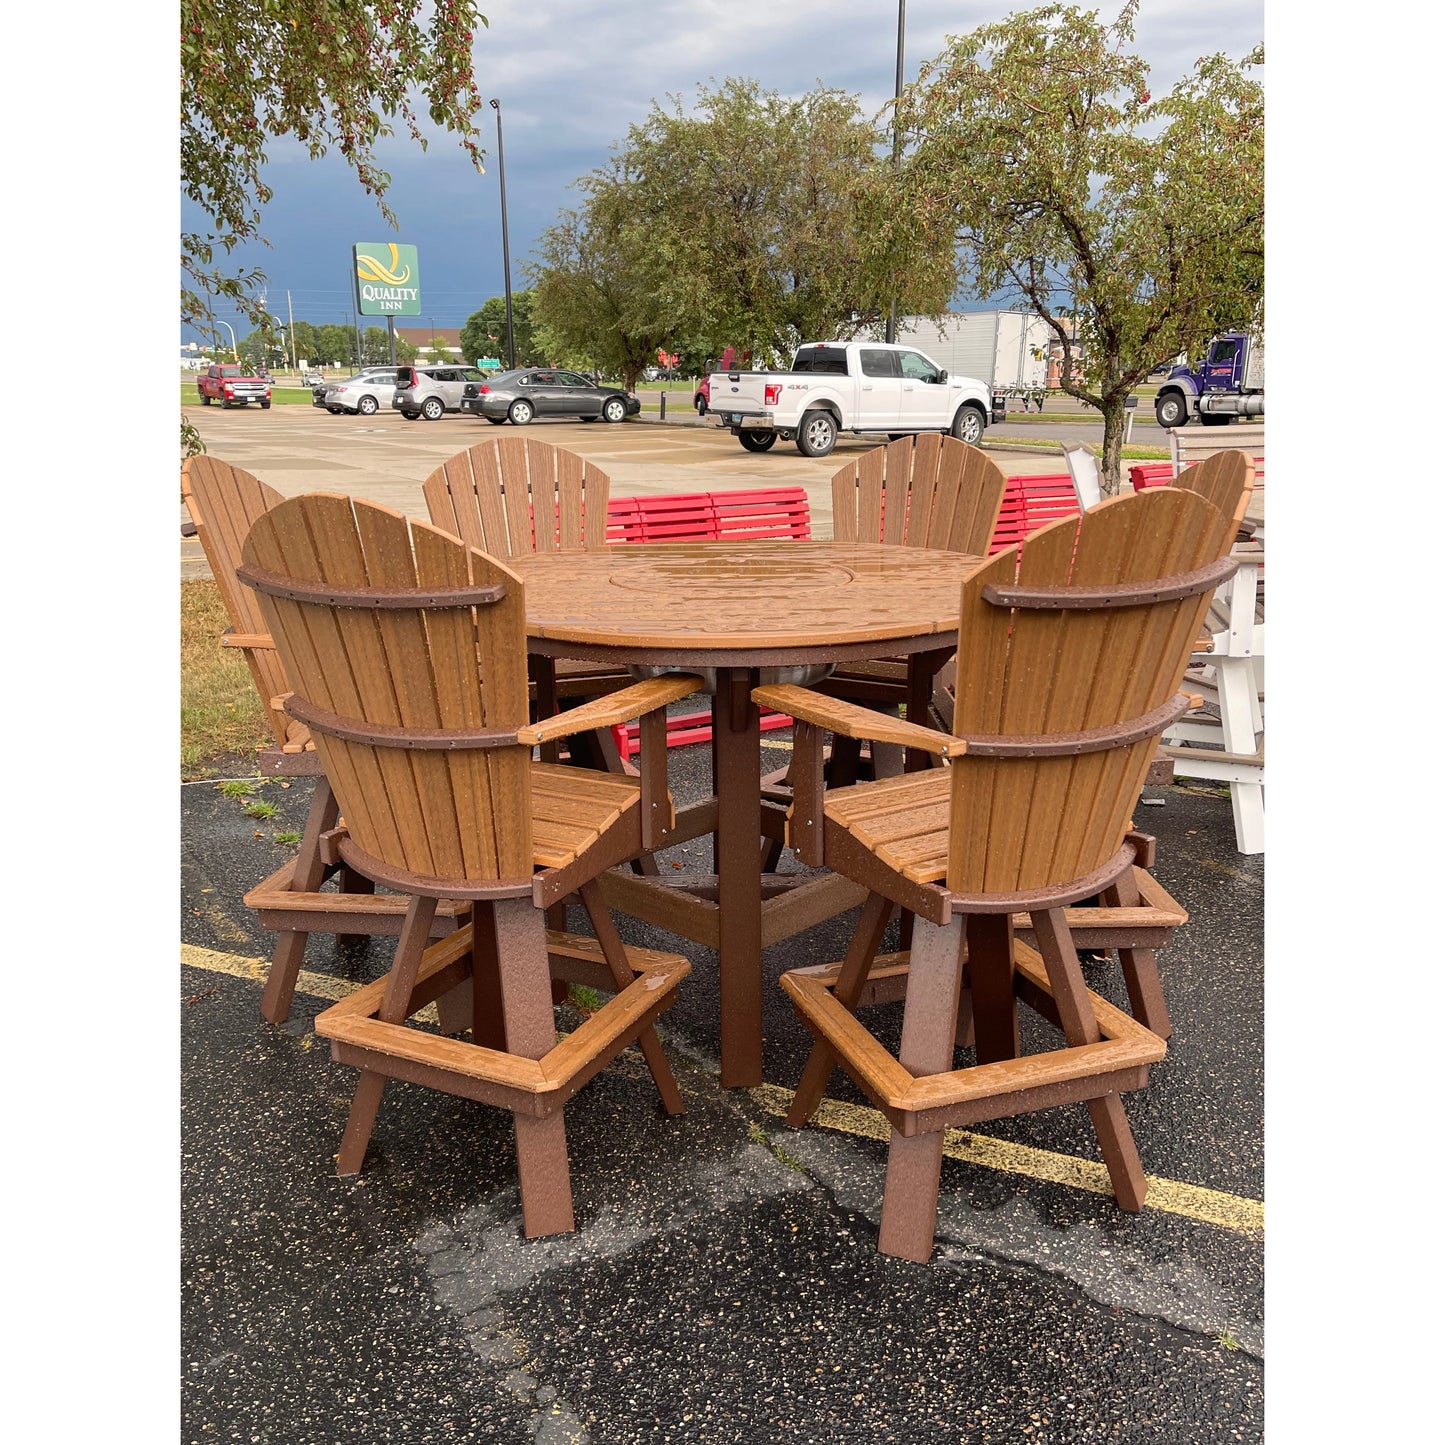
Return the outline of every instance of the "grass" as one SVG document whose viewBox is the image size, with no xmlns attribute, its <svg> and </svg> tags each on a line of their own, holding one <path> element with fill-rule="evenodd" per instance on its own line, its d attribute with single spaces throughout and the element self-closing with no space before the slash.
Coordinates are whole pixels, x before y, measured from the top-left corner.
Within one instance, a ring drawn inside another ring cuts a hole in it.
<svg viewBox="0 0 1445 1445">
<path fill-rule="evenodd" d="M 230 624 L 215 583 L 209 579 L 194 579 L 181 582 L 181 772 L 187 778 L 214 776 L 217 761 L 229 755 L 248 755 L 271 735 L 256 689 L 241 652 L 220 647 L 218 638 Z"/>
<path fill-rule="evenodd" d="M 283 405 L 300 404 L 311 405 L 312 395 L 309 388 L 277 387 L 273 385 L 272 400 L 274 404 Z M 201 406 L 201 399 L 194 380 L 185 379 L 181 381 L 180 396 L 181 404 L 189 406 Z M 213 402 L 213 407 L 220 404 Z"/>
</svg>

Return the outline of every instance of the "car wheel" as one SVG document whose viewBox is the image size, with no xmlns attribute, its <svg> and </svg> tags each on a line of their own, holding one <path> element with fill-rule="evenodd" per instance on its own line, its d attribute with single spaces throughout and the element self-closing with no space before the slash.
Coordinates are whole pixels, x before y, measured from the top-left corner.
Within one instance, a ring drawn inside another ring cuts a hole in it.
<svg viewBox="0 0 1445 1445">
<path fill-rule="evenodd" d="M 778 435 L 776 431 L 770 430 L 743 430 L 738 433 L 739 440 L 744 449 L 750 452 L 759 453 L 767 451 L 775 444 Z"/>
<path fill-rule="evenodd" d="M 609 423 L 619 423 L 626 417 L 626 403 L 621 397 L 609 397 L 604 403 L 601 412 L 602 417 Z"/>
<path fill-rule="evenodd" d="M 343 408 L 332 405 L 325 407 L 329 414 L 334 415 L 339 415 L 343 413 Z"/>
<path fill-rule="evenodd" d="M 368 417 L 374 415 L 378 409 L 378 402 L 374 396 L 367 395 L 360 398 L 357 407 L 359 413 Z"/>
<path fill-rule="evenodd" d="M 976 407 L 964 405 L 956 415 L 949 432 L 953 437 L 969 445 L 978 446 L 985 428 L 985 420 L 982 412 Z"/>
<path fill-rule="evenodd" d="M 694 400 L 695 409 L 699 416 L 705 415 L 708 405 L 707 400 L 701 396 L 697 396 Z"/>
<path fill-rule="evenodd" d="M 1189 418 L 1188 409 L 1182 395 L 1175 390 L 1160 395 L 1156 400 L 1155 407 L 1156 420 L 1161 428 L 1172 428 L 1187 425 Z"/>
<path fill-rule="evenodd" d="M 212 402 L 211 396 L 207 394 L 200 394 L 200 401 L 203 406 L 210 406 Z"/>
<path fill-rule="evenodd" d="M 270 409 L 272 403 L 268 400 L 260 403 L 261 409 Z"/>
<path fill-rule="evenodd" d="M 532 420 L 534 413 L 531 403 L 520 399 L 513 402 L 508 413 L 508 418 L 514 425 L 521 426 L 527 425 Z"/>
<path fill-rule="evenodd" d="M 820 408 L 805 414 L 795 436 L 795 444 L 800 453 L 809 457 L 824 457 L 833 450 L 837 437 L 837 425 L 830 413 Z"/>
<path fill-rule="evenodd" d="M 422 412 L 415 410 L 403 410 L 401 413 L 406 420 L 416 420 L 421 418 Z"/>
<path fill-rule="evenodd" d="M 486 420 L 492 424 L 499 426 L 505 424 L 507 418 L 503 417 L 486 416 Z"/>
<path fill-rule="evenodd" d="M 441 400 L 436 397 L 430 397 L 424 401 L 421 410 L 421 414 L 426 420 L 433 421 L 440 419 L 444 413 L 445 407 Z"/>
</svg>

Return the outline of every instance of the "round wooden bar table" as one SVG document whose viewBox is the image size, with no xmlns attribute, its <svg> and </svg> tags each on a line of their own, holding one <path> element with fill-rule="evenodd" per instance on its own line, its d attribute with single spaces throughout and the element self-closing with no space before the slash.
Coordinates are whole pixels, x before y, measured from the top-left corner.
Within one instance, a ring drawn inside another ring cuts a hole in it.
<svg viewBox="0 0 1445 1445">
<path fill-rule="evenodd" d="M 780 540 L 627 544 L 598 551 L 544 552 L 514 557 L 507 563 L 525 582 L 529 650 L 543 655 L 690 671 L 704 670 L 712 685 L 713 799 L 680 814 L 671 843 L 713 832 L 716 879 L 668 881 L 613 871 L 602 880 L 609 905 L 714 948 L 720 956 L 720 1055 L 723 1086 L 752 1086 L 762 1081 L 762 949 L 863 901 L 864 890 L 837 875 L 803 881 L 796 875 L 763 876 L 760 842 L 766 831 L 780 841 L 781 809 L 765 819 L 761 794 L 759 714 L 750 694 L 760 681 L 799 681 L 840 661 L 909 656 L 909 713 L 920 722 L 936 670 L 955 648 L 961 584 L 985 559 L 977 556 L 899 545 Z"/>
</svg>

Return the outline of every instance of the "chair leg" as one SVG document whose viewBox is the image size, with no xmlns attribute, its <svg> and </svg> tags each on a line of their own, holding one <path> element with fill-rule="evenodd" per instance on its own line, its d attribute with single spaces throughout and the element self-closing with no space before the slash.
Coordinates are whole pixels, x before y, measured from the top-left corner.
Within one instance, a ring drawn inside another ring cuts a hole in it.
<svg viewBox="0 0 1445 1445">
<path fill-rule="evenodd" d="M 1098 1042 L 1101 1036 L 1061 907 L 1031 914 L 1039 952 L 1045 963 L 1066 1041 L 1072 1048 Z M 1090 1114 L 1118 1204 L 1129 1211 L 1141 1210 L 1147 1191 L 1147 1182 L 1120 1096 L 1115 1093 L 1088 1100 Z"/>
<path fill-rule="evenodd" d="M 490 901 L 477 901 L 472 906 L 473 936 L 472 961 L 472 1034 L 474 1044 L 504 1052 L 508 1050 L 503 1008 L 494 906 Z"/>
<path fill-rule="evenodd" d="M 375 882 L 344 864 L 341 866 L 338 882 L 339 891 L 348 894 L 365 894 L 370 895 L 375 893 Z M 350 945 L 363 944 L 368 941 L 369 935 L 363 934 L 345 934 L 336 936 L 339 945 Z"/>
<path fill-rule="evenodd" d="M 981 1064 L 998 1062 L 1018 1056 L 1018 1019 L 1014 986 L 1013 931 L 1010 915 L 1005 914 L 974 914 L 967 918 L 967 943 L 976 1043 L 976 1062 Z"/>
<path fill-rule="evenodd" d="M 325 866 L 320 858 L 320 836 L 335 825 L 339 812 L 337 801 L 326 777 L 322 774 L 317 779 L 295 866 L 291 892 L 316 892 L 324 879 Z M 308 933 L 286 931 L 278 935 L 261 1005 L 262 1017 L 273 1024 L 283 1024 L 289 1015 L 307 940 Z"/>
<path fill-rule="evenodd" d="M 866 901 L 834 990 L 834 997 L 851 1012 L 856 1012 L 858 1001 L 890 915 L 892 904 L 882 895 L 874 893 Z M 836 1050 L 820 1038 L 814 1044 L 787 1116 L 787 1123 L 796 1129 L 804 1126 L 817 1110 L 837 1060 Z"/>
<path fill-rule="evenodd" d="M 522 1058 L 541 1059 L 556 1041 L 543 915 L 527 899 L 505 899 L 490 904 L 496 955 L 507 959 L 507 967 L 498 970 L 507 1051 Z M 564 1121 L 561 1109 L 546 1118 L 514 1112 L 517 1165 L 522 1204 L 524 1234 L 529 1238 L 571 1231 L 574 1227 Z"/>
<path fill-rule="evenodd" d="M 1173 1031 L 1165 1000 L 1153 948 L 1128 948 L 1120 946 L 1118 954 L 1133 1016 L 1159 1037 L 1168 1039 Z M 1131 872 L 1126 872 L 1118 881 L 1103 891 L 1102 900 L 1107 907 L 1137 907 L 1140 903 L 1140 894 Z"/>
<path fill-rule="evenodd" d="M 413 897 L 408 908 L 378 1017 L 389 1023 L 400 1023 L 406 1018 L 420 962 L 429 939 L 430 929 L 437 905 L 436 898 Z M 385 1086 L 385 1076 L 377 1072 L 362 1070 L 338 1154 L 338 1175 L 355 1175 L 361 1169 Z"/>
<path fill-rule="evenodd" d="M 962 974 L 963 918 L 957 917 L 941 927 L 918 919 L 910 959 L 899 1062 L 916 1077 L 945 1072 L 951 1068 Z M 891 1137 L 880 1224 L 879 1251 L 924 1264 L 931 1257 L 934 1237 L 943 1143 L 941 1130 L 906 1138 L 895 1129 Z"/>
<path fill-rule="evenodd" d="M 625 949 L 597 883 L 594 879 L 579 887 L 578 891 L 601 947 L 606 962 L 619 992 L 628 987 L 634 979 L 626 958 Z M 638 1036 L 636 1041 L 644 1056 L 666 1112 L 671 1115 L 685 1114 L 685 1105 L 654 1025 L 648 1025 Z"/>
</svg>

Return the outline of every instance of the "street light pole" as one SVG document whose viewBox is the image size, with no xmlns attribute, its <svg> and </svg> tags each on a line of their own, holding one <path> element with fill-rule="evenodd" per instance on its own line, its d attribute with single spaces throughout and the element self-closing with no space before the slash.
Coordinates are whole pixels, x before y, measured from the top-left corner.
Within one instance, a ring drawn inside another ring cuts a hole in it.
<svg viewBox="0 0 1445 1445">
<path fill-rule="evenodd" d="M 508 370 L 516 370 L 516 359 L 513 326 L 508 233 L 501 106 L 498 99 L 493 98 L 488 102 L 497 114 L 498 156 L 498 167 L 501 203 L 501 217 L 504 269 L 505 313 L 508 357 Z"/>
<path fill-rule="evenodd" d="M 218 319 L 217 323 L 225 327 L 231 335 L 233 354 L 234 361 L 239 365 L 239 357 L 234 330 L 230 324 Z"/>
<path fill-rule="evenodd" d="M 906 0 L 899 0 L 895 84 L 895 107 L 892 156 L 895 170 L 899 168 L 901 161 L 901 137 L 897 109 L 897 103 L 903 88 L 905 20 Z M 885 330 L 885 341 L 890 344 L 896 342 L 897 322 L 897 302 L 894 298 L 890 303 L 889 315 Z"/>
</svg>

